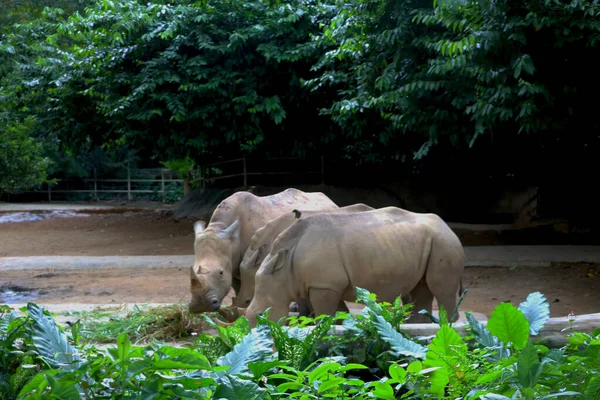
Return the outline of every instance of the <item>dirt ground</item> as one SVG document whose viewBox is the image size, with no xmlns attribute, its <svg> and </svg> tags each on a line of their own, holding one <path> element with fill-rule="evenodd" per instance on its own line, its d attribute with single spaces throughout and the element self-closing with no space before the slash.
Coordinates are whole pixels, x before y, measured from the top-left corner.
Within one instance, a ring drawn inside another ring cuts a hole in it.
<svg viewBox="0 0 600 400">
<path fill-rule="evenodd" d="M 33 301 L 41 303 L 99 304 L 142 303 L 188 303 L 189 270 L 185 268 L 133 268 L 131 269 L 56 271 L 4 271 L 0 280 L 0 292 L 11 296 L 11 303 Z M 501 302 L 508 301 L 516 305 L 525 300 L 529 293 L 539 291 L 545 295 L 551 306 L 551 317 L 566 316 L 572 309 L 577 314 L 595 313 L 599 311 L 600 297 L 600 275 L 600 266 L 576 265 L 561 265 L 553 267 L 532 267 L 512 269 L 505 267 L 470 267 L 465 269 L 464 285 L 468 292 L 460 308 L 489 316 L 495 306 Z M 224 303 L 230 304 L 231 293 Z"/>
<path fill-rule="evenodd" d="M 51 217 L 43 213 L 35 213 L 47 219 L 26 222 L 0 223 L 0 257 L 11 257 L 68 255 L 79 256 L 85 255 L 94 256 L 182 255 L 193 254 L 193 220 L 176 220 L 169 218 L 160 210 L 117 213 L 105 211 L 86 210 L 80 213 L 68 213 L 69 217 Z"/>
<path fill-rule="evenodd" d="M 65 255 L 115 256 L 122 255 L 180 255 L 193 254 L 192 220 L 173 221 L 160 211 L 127 212 L 118 214 L 87 211 L 85 214 L 52 218 L 42 215 L 38 221 L 0 223 L 0 257 L 9 257 Z M 172 268 L 146 268 L 57 271 L 4 271 L 0 273 L 0 303 L 19 303 L 29 301 L 41 303 L 81 303 L 116 304 L 132 302 L 143 303 L 188 303 L 189 270 Z M 566 316 L 572 309 L 576 314 L 597 313 L 600 302 L 600 265 L 577 264 L 573 265 L 562 264 L 550 267 L 507 268 L 471 267 L 465 269 L 464 285 L 468 292 L 460 310 L 468 310 L 489 315 L 498 302 L 509 301 L 517 305 L 532 291 L 541 291 L 551 303 L 551 315 L 555 317 Z M 462 237 L 464 246 L 493 244 L 494 240 L 485 241 L 485 233 L 479 233 L 473 244 L 466 235 Z"/>
</svg>

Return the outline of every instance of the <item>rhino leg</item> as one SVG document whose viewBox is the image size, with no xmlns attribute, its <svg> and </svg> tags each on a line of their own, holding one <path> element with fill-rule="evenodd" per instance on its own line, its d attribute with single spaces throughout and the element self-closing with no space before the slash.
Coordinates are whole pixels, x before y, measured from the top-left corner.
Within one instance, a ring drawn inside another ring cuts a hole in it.
<svg viewBox="0 0 600 400">
<path fill-rule="evenodd" d="M 342 302 L 341 294 L 332 290 L 326 289 L 319 289 L 311 288 L 309 291 L 309 298 L 313 308 L 315 317 L 323 314 L 328 315 L 335 316 L 336 312 L 340 306 L 340 302 Z"/>
<path fill-rule="evenodd" d="M 302 299 L 298 299 L 296 302 L 299 315 L 300 316 L 307 316 L 307 317 L 311 314 L 312 310 L 311 303 L 307 300 Z"/>
<path fill-rule="evenodd" d="M 411 292 L 409 296 L 406 296 L 410 301 L 414 303 L 412 314 L 406 321 L 406 323 L 426 323 L 431 322 L 429 317 L 418 313 L 420 310 L 425 309 L 430 313 L 432 312 L 433 300 L 433 294 L 427 284 L 425 279 L 422 279 L 416 287 Z M 402 299 L 404 303 L 404 298 L 402 298 Z"/>
</svg>

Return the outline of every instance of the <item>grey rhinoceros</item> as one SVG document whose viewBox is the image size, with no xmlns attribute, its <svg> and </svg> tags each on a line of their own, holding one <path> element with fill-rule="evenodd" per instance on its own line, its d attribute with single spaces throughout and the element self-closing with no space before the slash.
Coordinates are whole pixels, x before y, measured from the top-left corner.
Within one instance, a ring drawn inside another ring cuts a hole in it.
<svg viewBox="0 0 600 400">
<path fill-rule="evenodd" d="M 190 284 L 191 298 L 188 309 L 192 313 L 198 313 L 217 310 L 232 286 L 237 294 L 240 287 L 239 265 L 254 233 L 272 219 L 298 208 L 313 210 L 324 210 L 340 208 L 322 192 L 313 192 L 307 193 L 297 189 L 291 188 L 282 192 L 268 196 L 258 196 L 246 191 L 237 192 L 224 200 L 217 206 L 207 226 L 205 222 L 199 220 L 194 224 L 195 238 L 194 246 L 195 260 L 191 270 L 191 280 Z"/>
<path fill-rule="evenodd" d="M 291 213 L 284 214 L 270 221 L 256 232 L 252 237 L 248 248 L 244 255 L 240 265 L 241 287 L 233 305 L 239 307 L 248 307 L 254 295 L 255 289 L 255 275 L 262 262 L 269 252 L 272 244 L 279 234 L 291 225 L 297 218 L 320 214 L 331 214 L 368 211 L 375 209 L 365 204 L 359 203 L 353 205 L 327 210 L 314 210 L 310 211 L 302 210 L 295 210 Z M 307 306 L 299 309 L 299 315 L 308 315 L 310 311 L 308 302 L 299 302 L 299 306 Z M 342 300 L 339 309 L 347 311 L 345 304 Z"/>
<path fill-rule="evenodd" d="M 248 308 L 239 310 L 248 318 L 252 326 L 256 326 L 256 315 L 271 307 L 269 316 L 274 322 L 287 315 L 288 304 L 297 299 L 309 299 L 316 315 L 326 314 L 334 316 L 340 300 L 352 301 L 356 300 L 355 287 L 362 287 L 376 294 L 380 301 L 393 302 L 397 296 L 409 293 L 415 304 L 414 310 L 426 309 L 431 313 L 434 296 L 449 314 L 453 312 L 457 301 L 457 293 L 462 293 L 462 277 L 464 269 L 464 249 L 458 237 L 438 215 L 415 213 L 393 207 L 386 207 L 378 210 L 351 213 L 329 214 L 317 214 L 298 219 L 275 239 L 255 276 L 255 294 Z M 427 322 L 427 316 L 414 313 L 408 322 Z"/>
</svg>

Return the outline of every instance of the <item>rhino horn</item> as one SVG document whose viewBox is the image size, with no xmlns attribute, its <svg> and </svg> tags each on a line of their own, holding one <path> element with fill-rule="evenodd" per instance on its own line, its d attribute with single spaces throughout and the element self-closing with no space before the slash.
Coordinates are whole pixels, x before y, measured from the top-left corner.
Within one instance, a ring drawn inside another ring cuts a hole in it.
<svg viewBox="0 0 600 400">
<path fill-rule="evenodd" d="M 196 221 L 194 225 L 194 231 L 196 235 L 197 235 L 203 232 L 206 226 L 206 222 L 204 221 Z"/>
<path fill-rule="evenodd" d="M 237 229 L 239 225 L 239 218 L 238 218 L 228 227 L 222 231 L 218 233 L 218 236 L 224 239 L 229 239 L 233 237 L 236 237 L 237 235 L 238 230 Z"/>
<path fill-rule="evenodd" d="M 217 319 L 213 321 L 218 325 L 223 326 L 221 327 L 226 327 L 233 326 L 234 323 L 233 322 L 227 323 Z"/>
</svg>

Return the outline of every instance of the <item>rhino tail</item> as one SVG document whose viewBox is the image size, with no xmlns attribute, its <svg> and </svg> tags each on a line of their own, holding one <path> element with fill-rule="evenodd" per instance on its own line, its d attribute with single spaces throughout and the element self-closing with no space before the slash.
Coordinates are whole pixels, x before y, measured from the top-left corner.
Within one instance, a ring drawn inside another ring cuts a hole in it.
<svg viewBox="0 0 600 400">
<path fill-rule="evenodd" d="M 294 214 L 296 219 L 300 219 L 301 216 L 301 212 L 299 210 L 295 209 L 293 211 Z"/>
<path fill-rule="evenodd" d="M 464 291 L 463 284 L 463 278 L 461 277 L 459 289 L 459 297 L 463 295 Z"/>
</svg>

